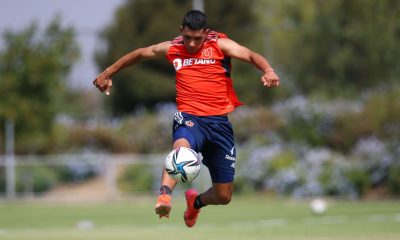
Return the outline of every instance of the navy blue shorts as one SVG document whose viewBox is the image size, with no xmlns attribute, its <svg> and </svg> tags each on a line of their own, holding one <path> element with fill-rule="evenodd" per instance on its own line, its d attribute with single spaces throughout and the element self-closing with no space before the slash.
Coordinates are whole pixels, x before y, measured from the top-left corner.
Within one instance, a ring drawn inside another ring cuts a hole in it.
<svg viewBox="0 0 400 240">
<path fill-rule="evenodd" d="M 213 183 L 228 183 L 233 182 L 234 178 L 235 170 L 236 151 L 234 143 L 234 136 L 232 126 L 227 117 L 225 116 L 197 116 L 181 112 L 176 112 L 173 124 L 173 140 L 175 141 L 180 138 L 184 138 L 187 139 L 191 146 L 191 148 L 197 152 L 201 152 L 203 159 L 202 163 L 208 167 L 211 177 Z"/>
</svg>

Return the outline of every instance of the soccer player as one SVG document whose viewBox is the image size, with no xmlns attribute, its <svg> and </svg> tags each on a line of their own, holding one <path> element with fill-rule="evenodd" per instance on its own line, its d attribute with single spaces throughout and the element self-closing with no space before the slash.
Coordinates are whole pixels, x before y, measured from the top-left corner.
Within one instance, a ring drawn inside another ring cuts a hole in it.
<svg viewBox="0 0 400 240">
<path fill-rule="evenodd" d="M 231 57 L 254 65 L 262 72 L 261 81 L 265 87 L 278 87 L 280 80 L 266 59 L 258 53 L 254 52 L 230 39 L 225 34 L 209 30 L 206 24 L 206 16 L 203 12 L 196 10 L 190 10 L 184 17 L 180 30 L 181 34 L 171 41 L 167 41 L 132 51 L 122 57 L 97 76 L 93 83 L 100 91 L 109 95 L 112 85 L 111 76 L 117 72 L 142 60 L 157 58 L 166 58 L 174 66 L 176 73 L 176 101 L 178 111 L 175 115 L 173 123 L 173 149 L 181 147 L 187 147 L 203 154 L 203 164 L 207 166 L 212 180 L 212 186 L 206 191 L 200 194 L 193 188 L 185 192 L 187 208 L 184 214 L 184 220 L 187 226 L 191 227 L 195 224 L 201 208 L 208 205 L 227 205 L 231 200 L 235 170 L 236 151 L 232 126 L 228 119 L 227 115 L 242 104 L 238 99 L 233 88 L 231 76 Z M 160 192 L 154 211 L 161 217 L 168 217 L 171 210 L 171 194 L 177 182 L 163 169 Z"/>
</svg>

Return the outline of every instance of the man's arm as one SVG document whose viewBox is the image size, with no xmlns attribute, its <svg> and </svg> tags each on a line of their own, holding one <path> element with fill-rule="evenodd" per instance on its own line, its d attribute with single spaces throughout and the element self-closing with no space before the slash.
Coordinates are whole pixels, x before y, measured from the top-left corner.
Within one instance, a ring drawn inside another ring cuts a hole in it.
<svg viewBox="0 0 400 240">
<path fill-rule="evenodd" d="M 129 66 L 135 65 L 137 63 L 144 60 L 152 59 L 162 57 L 166 55 L 171 43 L 171 41 L 161 42 L 161 43 L 142 48 L 139 48 L 125 55 L 119 59 L 105 70 L 97 76 L 93 83 L 101 92 L 105 92 L 109 96 L 112 85 L 112 81 L 111 77 L 116 73 Z"/>
<path fill-rule="evenodd" d="M 241 60 L 254 65 L 263 72 L 263 77 L 262 75 L 261 80 L 266 87 L 278 87 L 280 80 L 276 73 L 275 73 L 273 69 L 265 58 L 259 54 L 237 43 L 232 40 L 226 38 L 218 39 L 218 44 L 223 53 L 228 56 Z"/>
</svg>

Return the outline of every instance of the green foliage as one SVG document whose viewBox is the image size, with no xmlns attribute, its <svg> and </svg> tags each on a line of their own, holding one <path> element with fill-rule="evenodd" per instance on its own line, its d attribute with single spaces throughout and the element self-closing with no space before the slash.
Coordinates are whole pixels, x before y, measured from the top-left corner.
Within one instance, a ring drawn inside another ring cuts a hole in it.
<svg viewBox="0 0 400 240">
<path fill-rule="evenodd" d="M 359 125 L 355 126 L 354 123 L 359 121 L 359 114 L 355 113 L 347 112 L 338 115 L 333 123 L 333 127 L 334 131 L 331 131 L 331 135 L 327 136 L 326 143 L 333 149 L 339 150 L 345 152 L 349 150 L 356 143 L 357 139 L 361 137 L 360 130 L 358 127 Z"/>
<path fill-rule="evenodd" d="M 361 90 L 369 89 L 384 83 L 395 83 L 399 75 L 399 34 L 400 23 L 398 16 L 400 5 L 398 1 L 388 0 L 376 1 L 372 0 L 360 1 L 337 0 L 326 2 L 318 0 L 292 1 L 277 1 L 269 0 L 244 2 L 238 0 L 228 1 L 205 1 L 205 8 L 211 28 L 227 33 L 232 39 L 265 55 L 282 77 L 282 85 L 279 89 L 267 92 L 258 81 L 259 72 L 245 64 L 234 61 L 233 75 L 235 87 L 240 96 L 246 103 L 255 104 L 283 97 L 295 92 L 302 92 L 333 97 L 340 96 L 352 97 Z M 171 39 L 179 33 L 178 28 L 184 13 L 191 8 L 191 1 L 168 1 L 154 0 L 146 1 L 127 1 L 118 11 L 114 21 L 104 32 L 102 36 L 108 47 L 97 53 L 97 64 L 103 69 L 125 54 L 134 49 L 162 41 Z M 175 93 L 172 77 L 174 72 L 167 62 L 158 60 L 141 63 L 134 68 L 127 69 L 115 76 L 114 94 L 107 100 L 114 114 L 122 114 L 133 111 L 139 106 L 152 106 L 161 101 L 173 101 Z M 154 9 L 163 4 L 163 11 L 154 15 Z"/>
<path fill-rule="evenodd" d="M 340 187 L 338 183 L 338 179 L 342 177 L 342 169 L 332 161 L 327 162 L 323 164 L 323 169 L 318 177 L 318 181 L 319 181 L 324 190 L 324 195 L 333 196 L 337 196 L 341 194 L 341 190 Z"/>
<path fill-rule="evenodd" d="M 80 160 L 79 164 L 75 163 L 71 163 L 70 165 L 66 166 L 55 167 L 51 169 L 57 174 L 57 178 L 60 182 L 69 183 L 74 183 L 83 182 L 94 177 L 98 175 L 98 170 L 94 164 L 86 163 L 85 164 L 84 160 Z"/>
<path fill-rule="evenodd" d="M 140 0 L 138 1 L 128 1 L 122 6 L 118 10 L 113 23 L 103 32 L 102 37 L 107 44 L 108 48 L 96 54 L 96 58 L 100 69 L 104 69 L 122 56 L 135 49 L 171 39 L 178 33 L 181 16 L 188 7 L 189 2 L 185 3 L 181 1 L 146 1 Z M 151 105 L 158 101 L 173 101 L 175 92 L 173 78 L 173 68 L 164 60 L 144 62 L 133 68 L 128 69 L 114 76 L 113 92 L 108 102 L 114 114 L 121 114 L 133 111 L 137 106 L 144 105 Z M 163 4 L 163 11 L 154 12 L 154 9 L 158 9 Z"/>
<path fill-rule="evenodd" d="M 400 164 L 398 161 L 397 164 L 393 164 L 393 166 L 389 169 L 388 182 L 388 186 L 390 193 L 391 193 L 396 196 L 400 196 Z"/>
<path fill-rule="evenodd" d="M 48 167 L 42 166 L 35 166 L 29 167 L 23 166 L 25 167 L 18 167 L 16 171 L 16 191 L 23 194 L 24 193 L 28 194 L 41 193 L 45 192 L 50 189 L 58 182 L 58 178 L 56 172 L 52 169 Z M 4 174 L 0 174 L 0 192 L 5 192 L 5 178 Z M 0 171 L 5 172 L 4 168 L 0 168 Z"/>
<path fill-rule="evenodd" d="M 112 121 L 105 121 L 98 124 L 88 124 L 84 122 L 77 122 L 71 126 L 57 125 L 52 144 L 54 151 L 69 152 L 78 152 L 83 149 L 87 149 L 104 152 L 119 153 L 149 153 L 162 152 L 171 147 L 170 134 L 170 122 L 165 122 L 164 118 L 161 123 L 154 114 L 142 113 L 134 116 L 124 118 Z"/>
<path fill-rule="evenodd" d="M 313 146 L 319 146 L 323 145 L 324 132 L 321 129 L 323 128 L 320 126 L 324 124 L 324 116 L 318 113 L 314 112 L 310 112 L 305 114 L 297 112 L 291 112 L 290 116 L 286 125 L 279 129 L 284 139 L 290 141 L 294 141 L 300 143 L 305 143 L 309 144 Z"/>
<path fill-rule="evenodd" d="M 365 196 L 366 193 L 371 189 L 371 185 L 369 173 L 366 171 L 365 167 L 359 166 L 353 166 L 353 167 L 347 170 L 345 174 L 345 176 L 348 180 L 349 182 L 356 192 L 358 196 Z"/>
<path fill-rule="evenodd" d="M 371 95 L 366 103 L 362 113 L 360 117 L 359 122 L 364 133 L 372 134 L 377 136 L 381 138 L 392 140 L 397 140 L 400 135 L 400 88 L 397 84 L 389 87 L 389 89 L 383 90 L 379 90 Z"/>
<path fill-rule="evenodd" d="M 3 34 L 4 46 L 0 51 L 0 82 L 1 86 L 0 91 L 0 127 L 3 126 L 6 119 L 14 121 L 16 128 L 16 151 L 20 153 L 31 153 L 45 151 L 46 136 L 52 129 L 54 119 L 59 103 L 60 97 L 63 93 L 64 81 L 73 64 L 77 59 L 79 55 L 79 49 L 75 39 L 75 35 L 73 29 L 68 27 L 64 28 L 61 24 L 60 18 L 56 18 L 41 32 L 37 25 L 33 24 L 20 32 L 15 32 L 7 31 Z M 2 133 L 3 128 L 1 127 L 0 133 Z"/>
<path fill-rule="evenodd" d="M 383 82 L 397 82 L 399 74 L 400 37 L 398 33 L 400 29 L 399 13 L 400 9 L 400 2 L 393 0 L 384 0 L 380 1 L 370 0 L 339 0 L 327 1 L 315 0 L 293 1 L 281 1 L 263 0 L 258 7 L 260 14 L 265 12 L 264 21 L 269 21 L 266 25 L 275 28 L 270 34 L 275 60 L 292 78 L 296 82 L 297 90 L 308 93 L 323 93 L 332 97 L 339 95 L 351 97 L 359 91 L 379 85 Z"/>
<path fill-rule="evenodd" d="M 400 87 L 396 84 L 394 84 L 389 87 L 371 92 L 365 100 L 363 108 L 360 112 L 342 112 L 336 116 L 332 124 L 332 130 L 329 135 L 325 135 L 324 142 L 332 148 L 346 152 L 355 144 L 358 139 L 369 136 L 374 136 L 391 141 L 397 141 L 400 133 Z"/>
<path fill-rule="evenodd" d="M 228 117 L 234 127 L 235 136 L 235 140 L 240 143 L 243 143 L 251 140 L 254 141 L 258 139 L 261 141 L 265 141 L 265 134 L 276 130 L 282 127 L 284 123 L 280 117 L 273 113 L 270 109 L 263 107 L 250 107 L 244 106 L 239 108 L 233 113 Z"/>
<path fill-rule="evenodd" d="M 204 0 L 205 8 L 205 12 L 207 15 L 207 19 L 209 27 L 214 30 L 224 32 L 230 37 L 234 40 L 240 43 L 250 43 L 252 39 L 249 39 L 248 33 L 253 31 L 257 28 L 256 15 L 253 13 L 252 8 L 254 0 L 246 1 L 235 0 L 231 1 L 224 1 Z"/>
<path fill-rule="evenodd" d="M 118 180 L 119 187 L 121 191 L 128 192 L 148 191 L 152 190 L 153 182 L 154 182 L 154 178 L 151 167 L 147 164 L 133 164 L 135 165 L 130 165 L 124 169 L 123 173 Z"/>
<path fill-rule="evenodd" d="M 234 193 L 237 194 L 249 194 L 253 193 L 257 190 L 259 190 L 255 188 L 257 187 L 253 185 L 255 184 L 251 182 L 245 177 L 243 176 L 235 176 L 234 183 Z"/>
<path fill-rule="evenodd" d="M 375 169 L 369 169 L 368 164 L 365 164 L 365 159 L 361 159 L 354 161 L 348 159 L 344 161 L 339 161 L 331 159 L 323 164 L 323 169 L 318 178 L 324 190 L 324 194 L 331 196 L 341 196 L 347 193 L 351 195 L 358 198 L 366 196 L 373 188 L 371 180 L 373 177 Z"/>
<path fill-rule="evenodd" d="M 157 0 L 129 0 L 117 11 L 114 22 L 102 33 L 102 37 L 108 47 L 99 51 L 96 55 L 97 62 L 100 69 L 104 69 L 124 55 L 135 49 L 171 39 L 179 35 L 179 30 L 184 14 L 191 9 L 191 1 L 173 0 L 169 1 Z M 107 100 L 113 114 L 119 115 L 131 112 L 141 106 L 153 107 L 157 102 L 171 102 L 175 100 L 174 68 L 164 59 L 139 63 L 134 68 L 129 68 L 114 76 L 113 94 Z M 239 42 L 245 44 L 251 41 L 246 35 L 254 26 L 255 17 L 251 10 L 252 3 L 238 0 L 228 1 L 211 1 L 205 1 L 205 11 L 208 16 L 208 23 L 211 28 L 218 31 L 225 32 Z M 161 5 L 164 10 L 155 12 Z M 262 88 L 261 84 L 255 79 L 254 81 Z"/>
<path fill-rule="evenodd" d="M 283 152 L 272 158 L 269 163 L 269 167 L 268 170 L 269 174 L 275 174 L 284 170 L 289 169 L 294 167 L 296 163 L 296 157 L 293 153 L 289 152 Z"/>
</svg>

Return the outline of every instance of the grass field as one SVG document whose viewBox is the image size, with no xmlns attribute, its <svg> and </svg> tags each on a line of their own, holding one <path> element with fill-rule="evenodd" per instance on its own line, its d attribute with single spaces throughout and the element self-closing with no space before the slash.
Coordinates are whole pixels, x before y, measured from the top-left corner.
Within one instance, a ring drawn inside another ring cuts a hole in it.
<svg viewBox="0 0 400 240">
<path fill-rule="evenodd" d="M 240 239 L 247 240 L 257 239 L 290 240 L 310 239 L 315 240 L 343 240 L 347 239 L 372 240 L 400 240 L 400 201 L 360 202 L 330 201 L 327 212 L 321 216 L 315 216 L 311 214 L 306 201 L 296 201 L 285 199 L 274 199 L 264 196 L 257 196 L 245 197 L 234 197 L 231 204 L 227 206 L 210 206 L 203 209 L 196 225 L 191 230 L 185 226 L 182 217 L 185 203 L 182 198 L 176 197 L 173 201 L 173 208 L 170 219 L 158 219 L 153 209 L 155 199 L 143 197 L 127 201 L 104 203 L 28 203 L 24 202 L 14 203 L 0 203 L 0 239 L 17 240 L 108 240 L 156 239 L 169 240 L 175 239 L 206 240 Z"/>
</svg>

